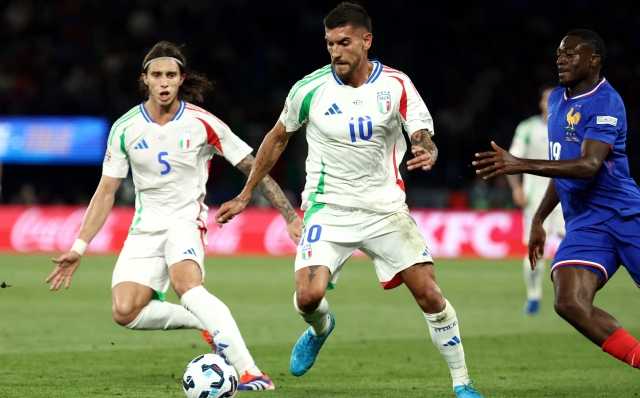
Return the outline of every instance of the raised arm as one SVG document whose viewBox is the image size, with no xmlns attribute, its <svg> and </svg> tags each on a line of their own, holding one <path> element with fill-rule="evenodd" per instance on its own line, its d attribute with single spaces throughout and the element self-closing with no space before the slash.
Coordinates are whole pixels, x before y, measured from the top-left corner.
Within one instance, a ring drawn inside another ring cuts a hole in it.
<svg viewBox="0 0 640 398">
<path fill-rule="evenodd" d="M 412 133 L 410 138 L 412 146 L 411 149 L 415 159 L 410 159 L 407 163 L 407 169 L 410 170 L 420 168 L 424 171 L 430 170 L 437 160 L 438 154 L 438 150 L 435 144 L 431 139 L 432 133 L 426 129 L 421 129 Z"/>
<path fill-rule="evenodd" d="M 554 178 L 588 179 L 595 175 L 603 164 L 611 149 L 609 145 L 600 141 L 586 139 L 581 146 L 581 153 L 579 157 L 567 160 L 548 160 L 526 159 L 517 158 L 498 146 L 495 142 L 491 142 L 494 151 L 476 153 L 476 158 L 481 159 L 472 162 L 473 165 L 478 167 L 477 174 L 484 174 L 483 179 L 488 179 L 501 174 L 514 174 L 525 173 Z"/>
<path fill-rule="evenodd" d="M 293 133 L 287 132 L 285 126 L 279 120 L 274 127 L 265 137 L 259 149 L 250 171 L 248 179 L 244 188 L 238 196 L 230 201 L 223 204 L 216 214 L 215 217 L 217 223 L 220 227 L 244 210 L 253 192 L 263 180 L 271 169 L 286 147 L 288 141 Z"/>
<path fill-rule="evenodd" d="M 66 278 L 65 288 L 68 288 L 71 282 L 71 277 L 80 264 L 81 258 L 87 246 L 100 230 L 104 224 L 113 206 L 116 192 L 120 184 L 121 179 L 102 175 L 100 182 L 85 214 L 79 234 L 78 238 L 69 252 L 59 257 L 51 260 L 58 265 L 46 280 L 47 283 L 53 280 L 49 290 L 58 290 Z"/>
<path fill-rule="evenodd" d="M 301 235 L 302 225 L 302 221 L 290 203 L 277 183 L 267 174 L 259 183 L 256 187 L 259 193 L 265 198 L 281 213 L 285 220 L 288 227 L 289 236 L 298 244 Z M 250 176 L 256 159 L 251 155 L 248 155 L 235 166 L 246 175 Z"/>
</svg>

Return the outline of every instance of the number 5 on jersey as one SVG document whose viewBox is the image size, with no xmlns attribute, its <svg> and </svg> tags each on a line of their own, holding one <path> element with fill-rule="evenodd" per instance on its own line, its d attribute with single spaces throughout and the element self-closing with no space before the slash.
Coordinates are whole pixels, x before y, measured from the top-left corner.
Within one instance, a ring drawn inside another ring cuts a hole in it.
<svg viewBox="0 0 640 398">
<path fill-rule="evenodd" d="M 158 162 L 166 167 L 165 168 L 165 169 L 160 172 L 161 175 L 165 175 L 169 173 L 171 169 L 171 167 L 168 161 L 163 159 L 163 156 L 168 156 L 168 152 L 160 152 L 158 155 Z"/>
</svg>

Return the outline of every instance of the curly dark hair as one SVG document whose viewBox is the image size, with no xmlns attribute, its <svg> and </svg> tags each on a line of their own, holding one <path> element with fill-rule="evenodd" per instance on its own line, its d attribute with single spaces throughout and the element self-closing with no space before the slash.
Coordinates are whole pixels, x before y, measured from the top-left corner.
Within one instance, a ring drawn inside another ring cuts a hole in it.
<svg viewBox="0 0 640 398">
<path fill-rule="evenodd" d="M 173 43 L 166 41 L 161 41 L 154 45 L 153 47 L 145 57 L 142 63 L 142 73 L 147 74 L 147 68 L 144 68 L 148 61 L 160 57 L 172 57 L 178 59 L 182 64 L 178 64 L 181 74 L 186 74 L 185 79 L 179 89 L 178 94 L 178 100 L 189 101 L 194 99 L 200 102 L 204 101 L 204 93 L 213 89 L 213 83 L 203 74 L 197 73 L 192 71 L 187 68 L 187 62 L 185 57 L 180 50 L 184 45 L 179 46 Z M 148 98 L 149 94 L 149 90 L 141 75 L 139 81 L 139 88 L 142 94 Z"/>
</svg>

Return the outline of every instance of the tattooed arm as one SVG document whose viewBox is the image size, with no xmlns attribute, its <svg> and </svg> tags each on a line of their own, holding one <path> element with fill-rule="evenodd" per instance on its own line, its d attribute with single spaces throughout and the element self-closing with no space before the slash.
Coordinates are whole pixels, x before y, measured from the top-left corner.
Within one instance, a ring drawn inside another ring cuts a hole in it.
<svg viewBox="0 0 640 398">
<path fill-rule="evenodd" d="M 290 203 L 277 183 L 268 175 L 256 186 L 259 193 L 273 205 L 283 216 L 287 224 L 289 224 L 299 219 L 298 215 Z M 248 155 L 235 166 L 246 175 L 249 176 L 255 159 L 252 155 Z"/>
<path fill-rule="evenodd" d="M 432 133 L 426 129 L 422 129 L 413 133 L 410 138 L 412 146 L 411 150 L 415 157 L 407 162 L 408 170 L 413 170 L 421 167 L 423 171 L 429 171 L 436 161 L 438 156 L 438 149 L 431 139 Z"/>
</svg>

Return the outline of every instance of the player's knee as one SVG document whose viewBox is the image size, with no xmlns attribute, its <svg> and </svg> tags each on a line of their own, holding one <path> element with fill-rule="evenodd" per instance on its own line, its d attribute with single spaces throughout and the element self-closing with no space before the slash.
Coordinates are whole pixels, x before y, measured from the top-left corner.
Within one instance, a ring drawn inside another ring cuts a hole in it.
<svg viewBox="0 0 640 398">
<path fill-rule="evenodd" d="M 134 303 L 124 302 L 121 302 L 112 304 L 112 312 L 114 319 L 116 323 L 122 326 L 128 325 L 134 321 L 139 314 L 142 309 L 134 305 Z"/>
<path fill-rule="evenodd" d="M 423 312 L 429 314 L 442 312 L 446 306 L 444 297 L 442 295 L 439 290 L 437 291 L 431 291 L 421 292 L 414 295 L 415 299 L 417 303 L 420 307 Z"/>
<path fill-rule="evenodd" d="M 194 288 L 198 286 L 202 286 L 202 283 L 197 283 L 179 282 L 180 281 L 173 283 L 173 287 L 177 295 L 181 298 L 185 293 Z"/>
<path fill-rule="evenodd" d="M 554 308 L 557 314 L 567 321 L 571 321 L 574 318 L 582 316 L 585 312 L 585 303 L 581 302 L 575 298 L 563 298 L 561 299 L 556 299 L 554 303 Z"/>
<path fill-rule="evenodd" d="M 319 306 L 324 296 L 324 292 L 316 291 L 312 289 L 304 289 L 296 292 L 296 303 L 299 310 L 305 313 L 311 313 L 315 311 Z"/>
</svg>

